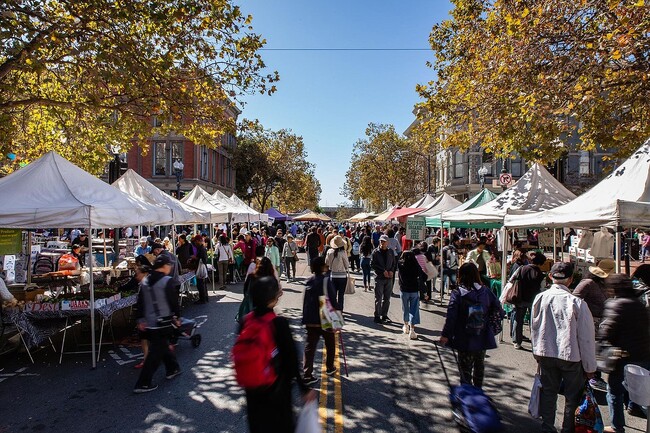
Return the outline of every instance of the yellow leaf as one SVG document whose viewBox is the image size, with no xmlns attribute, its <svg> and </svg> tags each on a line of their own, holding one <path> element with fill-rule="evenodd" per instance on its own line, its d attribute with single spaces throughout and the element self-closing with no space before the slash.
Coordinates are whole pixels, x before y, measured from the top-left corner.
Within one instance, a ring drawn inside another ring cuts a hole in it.
<svg viewBox="0 0 650 433">
<path fill-rule="evenodd" d="M 644 5 L 644 0 L 638 0 L 635 4 L 634 6 L 639 7 L 643 7 Z"/>
<path fill-rule="evenodd" d="M 523 12 L 522 13 L 521 17 L 524 18 L 529 15 L 530 11 L 528 8 L 525 8 Z M 640 0 L 642 1 L 644 0 Z"/>
<path fill-rule="evenodd" d="M 617 60 L 621 58 L 622 56 L 620 50 L 615 50 L 612 55 L 613 59 Z"/>
</svg>

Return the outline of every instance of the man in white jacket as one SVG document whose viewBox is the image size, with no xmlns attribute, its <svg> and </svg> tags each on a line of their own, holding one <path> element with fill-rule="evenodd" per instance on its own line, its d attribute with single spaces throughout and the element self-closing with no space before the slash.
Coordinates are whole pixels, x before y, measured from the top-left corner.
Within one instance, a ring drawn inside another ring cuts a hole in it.
<svg viewBox="0 0 650 433">
<path fill-rule="evenodd" d="M 554 424 L 558 393 L 560 388 L 560 382 L 564 381 L 565 406 L 561 433 L 573 432 L 575 411 L 580 401 L 584 388 L 586 378 L 592 378 L 596 369 L 595 344 L 595 334 L 592 316 L 585 301 L 571 294 L 568 288 L 573 279 L 573 266 L 569 263 L 560 262 L 553 265 L 550 272 L 553 284 L 549 289 L 537 295 L 533 303 L 531 317 L 531 336 L 534 356 L 539 364 L 542 388 L 540 403 L 540 413 L 542 417 L 542 432 L 557 432 Z"/>
</svg>

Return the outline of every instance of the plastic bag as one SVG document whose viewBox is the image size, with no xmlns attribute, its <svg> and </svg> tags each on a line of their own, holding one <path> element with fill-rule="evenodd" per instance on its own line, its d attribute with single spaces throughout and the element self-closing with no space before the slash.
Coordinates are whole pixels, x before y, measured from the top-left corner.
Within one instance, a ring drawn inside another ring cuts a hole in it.
<svg viewBox="0 0 650 433">
<path fill-rule="evenodd" d="M 313 400 L 305 404 L 301 410 L 298 418 L 295 433 L 321 433 L 322 431 L 319 420 L 318 412 L 318 408 L 317 401 Z"/>
<path fill-rule="evenodd" d="M 541 394 L 542 387 L 540 374 L 538 372 L 534 378 L 533 386 L 532 386 L 529 404 L 528 407 L 528 411 L 531 416 L 536 419 L 540 418 L 541 416 L 540 410 Z"/>
<path fill-rule="evenodd" d="M 580 404 L 576 409 L 575 414 L 575 433 L 602 433 L 604 430 L 604 423 L 598 405 L 595 400 L 593 393 L 589 385 L 586 385 L 583 398 Z"/>
</svg>

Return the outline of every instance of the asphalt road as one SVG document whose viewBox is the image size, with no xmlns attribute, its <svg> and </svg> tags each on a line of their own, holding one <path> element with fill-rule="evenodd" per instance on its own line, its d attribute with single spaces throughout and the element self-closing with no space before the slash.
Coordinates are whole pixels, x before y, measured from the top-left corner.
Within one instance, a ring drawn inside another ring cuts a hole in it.
<svg viewBox="0 0 650 433">
<path fill-rule="evenodd" d="M 0 358 L 0 433 L 11 432 L 246 432 L 247 426 L 244 394 L 235 382 L 229 359 L 230 350 L 235 337 L 235 315 L 242 296 L 242 284 L 228 286 L 228 291 L 210 292 L 210 303 L 206 305 L 189 305 L 184 312 L 184 316 L 198 319 L 202 341 L 198 348 L 193 348 L 189 341 L 180 341 L 176 349 L 183 374 L 170 381 L 165 379 L 163 366 L 153 379 L 160 385 L 155 392 L 137 395 L 132 393 L 139 371 L 133 368 L 141 354 L 139 348 L 124 341 L 121 346 L 104 348 L 96 369 L 91 369 L 90 354 L 66 355 L 60 366 L 58 354 L 47 348 L 35 352 L 35 364 L 31 364 L 25 352 Z M 391 302 L 390 317 L 394 323 L 387 326 L 373 323 L 374 294 L 364 292 L 359 281 L 356 294 L 346 297 L 346 325 L 343 338 L 349 376 L 346 376 L 340 349 L 337 361 L 341 372 L 334 377 L 325 377 L 313 387 L 319 392 L 320 414 L 324 422 L 324 432 L 341 433 L 383 432 L 400 433 L 457 431 L 451 420 L 445 379 L 434 347 L 444 320 L 445 309 L 437 305 L 422 305 L 418 341 L 409 340 L 401 331 L 401 304 L 396 290 Z M 524 343 L 524 350 L 515 350 L 507 339 L 488 355 L 484 390 L 492 397 L 501 413 L 507 432 L 534 432 L 540 430 L 539 423 L 527 414 L 528 398 L 536 366 L 528 343 Z M 302 350 L 304 334 L 299 321 L 302 304 L 302 282 L 286 284 L 277 311 L 291 319 L 295 338 Z M 453 383 L 459 380 L 450 351 L 443 353 Z M 645 420 L 628 417 L 628 431 L 645 431 Z M 309 276 L 302 259 L 299 263 L 299 273 L 305 279 Z M 563 399 L 558 397 L 558 414 L 562 412 Z M 606 406 L 601 406 L 606 425 L 608 416 Z M 320 366 L 322 357 L 318 352 L 315 363 Z"/>
</svg>

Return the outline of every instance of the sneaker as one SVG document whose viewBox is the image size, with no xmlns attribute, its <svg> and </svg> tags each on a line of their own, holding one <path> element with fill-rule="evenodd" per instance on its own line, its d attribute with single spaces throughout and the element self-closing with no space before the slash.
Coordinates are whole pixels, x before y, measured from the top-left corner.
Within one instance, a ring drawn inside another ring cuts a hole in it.
<svg viewBox="0 0 650 433">
<path fill-rule="evenodd" d="M 333 376 L 338 370 L 335 368 L 331 370 L 327 370 L 326 373 L 329 376 Z"/>
<path fill-rule="evenodd" d="M 381 318 L 382 323 L 389 323 L 387 324 L 393 323 L 391 319 L 388 317 L 386 316 Z"/>
<path fill-rule="evenodd" d="M 382 321 L 380 317 L 379 316 L 375 316 L 374 319 L 374 323 L 382 323 Z"/>
<path fill-rule="evenodd" d="M 181 370 L 178 369 L 173 372 L 169 374 L 166 375 L 166 379 L 170 380 L 181 374 Z"/>
<path fill-rule="evenodd" d="M 603 380 L 600 378 L 593 378 L 589 380 L 589 385 L 594 389 L 600 391 L 607 392 L 607 383 Z"/>
<path fill-rule="evenodd" d="M 143 361 L 139 363 L 134 366 L 135 369 L 139 369 L 143 368 L 144 364 L 144 361 Z"/>
<path fill-rule="evenodd" d="M 403 325 L 402 329 L 404 334 L 408 334 L 410 331 L 409 325 L 405 324 L 406 325 Z"/>
<path fill-rule="evenodd" d="M 146 386 L 142 386 L 134 388 L 133 392 L 136 393 L 145 393 L 153 391 L 157 389 L 158 387 L 157 385 L 153 384 L 152 385 Z"/>
<path fill-rule="evenodd" d="M 416 340 L 418 338 L 418 334 L 413 330 L 415 329 L 411 329 L 410 331 L 409 338 L 412 340 Z"/>
<path fill-rule="evenodd" d="M 514 342 L 513 345 L 514 348 L 518 350 L 521 350 L 522 349 L 522 345 L 519 343 Z"/>
<path fill-rule="evenodd" d="M 307 377 L 303 378 L 303 381 L 304 385 L 309 386 L 317 383 L 319 380 L 318 378 L 311 376 L 313 377 Z"/>
<path fill-rule="evenodd" d="M 632 416 L 645 419 L 647 418 L 647 416 L 643 411 L 640 406 L 639 406 L 635 404 L 635 405 L 632 406 L 627 408 L 626 410 L 629 415 Z"/>
</svg>

